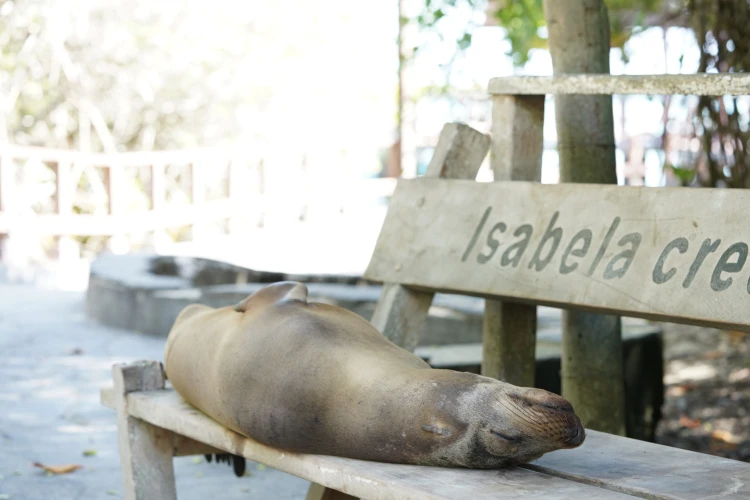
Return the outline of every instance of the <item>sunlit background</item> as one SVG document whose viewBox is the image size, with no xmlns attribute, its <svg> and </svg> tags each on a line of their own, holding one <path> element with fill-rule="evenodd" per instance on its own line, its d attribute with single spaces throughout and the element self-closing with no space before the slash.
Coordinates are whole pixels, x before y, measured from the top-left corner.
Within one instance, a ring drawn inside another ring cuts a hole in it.
<svg viewBox="0 0 750 500">
<path fill-rule="evenodd" d="M 476 0 L 443 2 L 439 21 L 425 27 L 424 0 L 395 2 L 215 1 L 5 0 L 0 3 L 0 110 L 1 169 L 0 174 L 0 237 L 2 241 L 2 272 L 7 280 L 71 289 L 85 289 L 89 262 L 103 252 L 121 253 L 141 251 L 211 257 L 254 268 L 295 272 L 361 273 L 367 263 L 397 176 L 422 175 L 444 123 L 461 121 L 487 133 L 491 105 L 485 91 L 489 78 L 511 74 L 552 75 L 549 51 L 531 48 L 521 65 L 513 52 L 506 27 L 498 25 L 490 5 Z M 619 183 L 651 186 L 685 184 L 674 168 L 693 162 L 701 141 L 691 135 L 690 117 L 696 101 L 682 97 L 613 97 Z M 701 53 L 692 30 L 682 27 L 631 29 L 625 44 L 611 50 L 612 74 L 696 73 Z M 547 100 L 542 182 L 558 181 L 553 100 Z M 747 122 L 748 101 L 739 99 L 743 122 Z M 486 163 L 477 180 L 493 180 Z M 543 25 L 535 35 L 546 38 Z M 400 70 L 399 39 L 404 60 Z"/>
</svg>

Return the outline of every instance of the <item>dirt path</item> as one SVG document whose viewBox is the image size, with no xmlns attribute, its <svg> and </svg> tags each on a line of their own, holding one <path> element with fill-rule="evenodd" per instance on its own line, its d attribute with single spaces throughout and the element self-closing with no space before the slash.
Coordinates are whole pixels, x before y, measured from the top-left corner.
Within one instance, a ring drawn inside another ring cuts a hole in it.
<svg viewBox="0 0 750 500">
<path fill-rule="evenodd" d="M 750 462 L 750 335 L 739 332 L 725 332 L 711 329 L 670 324 L 665 324 L 665 380 L 666 390 L 663 420 L 658 431 L 658 443 Z"/>
<path fill-rule="evenodd" d="M 99 326 L 84 317 L 83 296 L 79 293 L 40 290 L 18 285 L 0 285 L 0 498 L 14 500 L 67 499 L 105 499 L 122 498 L 122 491 L 114 412 L 99 405 L 98 388 L 111 385 L 111 364 L 141 359 L 161 359 L 164 340 Z M 279 499 L 304 498 L 308 483 L 295 477 L 248 463 L 249 477 L 236 478 L 227 465 L 207 464 L 201 457 L 182 457 L 174 460 L 179 499 L 221 498 L 226 499 L 270 498 Z M 36 461 L 46 464 L 81 464 L 83 468 L 69 474 L 48 476 L 41 469 L 31 466 Z M 87 449 L 93 456 L 83 456 Z"/>
</svg>

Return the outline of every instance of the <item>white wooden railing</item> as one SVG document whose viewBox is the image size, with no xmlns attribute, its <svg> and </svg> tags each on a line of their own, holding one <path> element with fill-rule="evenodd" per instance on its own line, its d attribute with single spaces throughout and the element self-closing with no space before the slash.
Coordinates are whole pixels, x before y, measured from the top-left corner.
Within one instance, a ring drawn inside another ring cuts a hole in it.
<svg viewBox="0 0 750 500">
<path fill-rule="evenodd" d="M 147 238 L 157 243 L 178 239 L 198 240 L 217 231 L 226 233 L 239 226 L 256 228 L 276 224 L 285 217 L 302 223 L 309 219 L 331 217 L 344 213 L 354 205 L 376 201 L 390 196 L 395 186 L 395 178 L 358 178 L 344 159 L 347 152 L 333 151 L 326 155 L 311 153 L 289 155 L 285 158 L 258 155 L 236 147 L 229 147 L 157 152 L 89 153 L 53 149 L 8 145 L 0 147 L 0 238 L 7 243 L 16 233 L 56 241 L 57 253 L 78 252 L 76 241 L 88 237 L 124 242 L 125 247 Z"/>
</svg>

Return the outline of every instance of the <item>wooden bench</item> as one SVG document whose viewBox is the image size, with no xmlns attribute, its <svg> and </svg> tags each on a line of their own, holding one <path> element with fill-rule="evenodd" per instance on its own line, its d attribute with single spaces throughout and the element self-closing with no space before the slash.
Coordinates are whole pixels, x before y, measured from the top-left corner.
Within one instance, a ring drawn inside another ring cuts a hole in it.
<svg viewBox="0 0 750 500">
<path fill-rule="evenodd" d="M 750 78 L 717 76 L 623 78 L 606 76 L 495 79 L 489 84 L 494 101 L 492 139 L 463 125 L 446 125 L 424 179 L 400 180 L 365 277 L 385 283 L 371 322 L 391 340 L 413 351 L 435 292 L 459 293 L 487 298 L 483 371 L 516 383 L 527 381 L 534 361 L 536 304 L 750 331 L 750 263 L 745 267 L 750 239 L 745 213 L 750 204 L 749 191 L 675 188 L 646 188 L 588 185 L 541 185 L 539 181 L 544 93 L 684 93 L 713 95 L 750 93 Z M 329 456 L 303 455 L 272 449 L 231 432 L 183 402 L 165 383 L 161 363 L 149 361 L 113 367 L 114 389 L 102 390 L 102 403 L 116 409 L 126 498 L 175 499 L 172 456 L 228 451 L 314 482 L 307 498 L 429 499 L 528 498 L 636 498 L 679 499 L 750 498 L 750 464 L 652 444 L 590 430 L 581 448 L 550 453 L 527 465 L 500 470 L 464 470 L 375 463 Z M 473 180 L 491 145 L 496 183 L 478 183 Z M 563 383 L 597 384 L 597 377 L 580 377 Z M 563 361 L 585 359 L 586 353 L 565 353 Z"/>
</svg>

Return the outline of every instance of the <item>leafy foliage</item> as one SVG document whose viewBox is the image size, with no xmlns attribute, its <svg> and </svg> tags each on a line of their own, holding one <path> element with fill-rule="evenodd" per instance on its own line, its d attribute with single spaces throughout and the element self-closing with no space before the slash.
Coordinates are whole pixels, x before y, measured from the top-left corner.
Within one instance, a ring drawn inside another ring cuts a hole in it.
<svg viewBox="0 0 750 500">
<path fill-rule="evenodd" d="M 462 0 L 475 9 L 484 8 L 488 17 L 495 21 L 504 28 L 511 47 L 509 53 L 515 65 L 524 65 L 528 60 L 531 50 L 547 48 L 546 23 L 544 15 L 543 0 L 492 0 L 488 2 L 477 0 Z M 613 47 L 623 48 L 629 37 L 646 27 L 685 23 L 684 8 L 685 0 L 606 0 L 610 21 L 611 43 Z M 415 20 L 422 30 L 432 30 L 438 22 L 451 12 L 450 7 L 456 8 L 457 0 L 425 0 L 424 10 Z M 471 33 L 476 25 L 467 25 L 464 35 L 457 40 L 457 50 L 467 49 L 471 42 Z"/>
<path fill-rule="evenodd" d="M 700 134 L 703 145 L 701 159 L 697 169 L 701 174 L 700 181 L 705 186 L 750 187 L 750 156 L 747 151 L 750 141 L 750 135 L 747 112 L 737 98 L 721 98 L 703 97 L 699 101 L 694 120 L 696 132 Z M 689 4 L 692 24 L 701 48 L 699 72 L 736 73 L 750 71 L 750 2 L 746 0 L 691 0 Z"/>
</svg>

